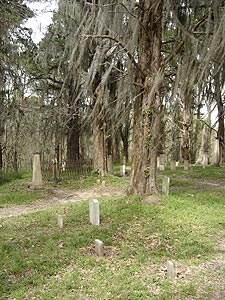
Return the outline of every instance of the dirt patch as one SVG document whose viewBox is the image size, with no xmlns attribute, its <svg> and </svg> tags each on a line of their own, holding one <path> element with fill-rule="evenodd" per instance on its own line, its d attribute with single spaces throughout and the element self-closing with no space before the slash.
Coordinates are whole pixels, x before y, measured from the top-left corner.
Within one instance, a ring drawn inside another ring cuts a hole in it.
<svg viewBox="0 0 225 300">
<path fill-rule="evenodd" d="M 38 211 L 43 210 L 57 206 L 71 204 L 80 202 L 84 200 L 88 200 L 93 198 L 97 198 L 105 196 L 120 196 L 124 194 L 116 189 L 100 187 L 95 189 L 86 191 L 75 191 L 63 189 L 49 189 L 48 191 L 52 196 L 46 199 L 44 199 L 28 204 L 17 205 L 13 206 L 0 208 L 0 219 L 3 218 L 17 216 L 26 214 Z"/>
</svg>

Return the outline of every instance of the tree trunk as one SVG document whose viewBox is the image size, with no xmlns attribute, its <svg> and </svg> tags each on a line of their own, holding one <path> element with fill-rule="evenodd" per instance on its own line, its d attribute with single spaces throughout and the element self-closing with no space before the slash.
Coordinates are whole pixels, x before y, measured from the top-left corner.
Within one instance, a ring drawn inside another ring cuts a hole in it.
<svg viewBox="0 0 225 300">
<path fill-rule="evenodd" d="M 217 105 L 218 113 L 218 125 L 217 138 L 219 142 L 219 159 L 220 163 L 224 162 L 225 161 L 225 157 L 224 136 L 224 108 L 222 99 L 221 94 L 220 74 L 220 72 L 217 72 L 214 78 L 215 88 L 215 96 Z"/>
<path fill-rule="evenodd" d="M 76 101 L 76 91 L 75 93 L 74 88 L 71 83 L 71 85 L 69 89 L 69 96 L 68 103 L 69 107 L 68 109 L 69 119 L 67 125 L 68 129 L 67 138 L 67 160 L 70 162 L 76 161 L 80 159 L 80 134 L 79 113 L 78 104 Z"/>
<path fill-rule="evenodd" d="M 191 120 L 190 105 L 189 101 L 190 101 L 189 97 L 186 95 L 184 95 L 183 98 L 183 106 L 184 104 L 183 111 L 183 134 L 182 153 L 182 157 L 186 165 L 187 169 L 189 168 L 190 156 L 190 132 Z"/>
<path fill-rule="evenodd" d="M 112 128 L 112 148 L 113 162 L 120 161 L 120 152 L 119 148 L 120 142 L 118 134 L 118 131 L 114 128 Z"/>
<path fill-rule="evenodd" d="M 98 172 L 100 176 L 105 176 L 107 173 L 107 153 L 106 132 L 106 124 L 104 112 L 102 108 L 103 108 L 103 101 L 104 91 L 103 87 L 99 86 L 96 93 L 97 97 L 96 99 L 96 103 L 94 107 L 92 126 L 93 132 L 93 142 L 94 152 L 93 159 L 94 169 Z"/>
<path fill-rule="evenodd" d="M 132 169 L 131 178 L 131 193 L 142 195 L 149 193 L 157 193 L 156 177 L 157 155 L 160 139 L 160 113 L 161 107 L 160 90 L 159 85 L 153 90 L 153 83 L 159 69 L 160 63 L 161 37 L 162 7 L 164 1 L 146 0 L 140 3 L 142 10 L 140 18 L 140 23 L 141 23 L 139 35 L 139 62 L 144 74 L 137 70 L 137 81 L 138 85 L 137 90 L 137 95 L 134 105 L 133 143 Z"/>
</svg>

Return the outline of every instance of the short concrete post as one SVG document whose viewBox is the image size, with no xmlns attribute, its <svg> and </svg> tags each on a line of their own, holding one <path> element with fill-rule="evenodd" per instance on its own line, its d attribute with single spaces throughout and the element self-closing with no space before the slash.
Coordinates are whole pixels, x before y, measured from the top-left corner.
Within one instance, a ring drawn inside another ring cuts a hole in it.
<svg viewBox="0 0 225 300">
<path fill-rule="evenodd" d="M 160 157 L 158 155 L 157 160 L 157 169 L 160 169 Z"/>
<path fill-rule="evenodd" d="M 165 196 L 168 196 L 169 194 L 169 190 L 170 178 L 169 177 L 165 177 L 163 178 L 162 191 L 164 195 L 165 193 Z"/>
<path fill-rule="evenodd" d="M 103 186 L 101 187 L 106 187 L 106 181 L 104 179 L 101 184 Z"/>
<path fill-rule="evenodd" d="M 95 225 L 99 226 L 100 224 L 100 216 L 99 201 L 96 199 L 94 199 L 89 201 L 89 213 L 90 223 L 93 225 Z"/>
<path fill-rule="evenodd" d="M 204 169 L 207 165 L 208 167 L 208 153 L 204 153 L 203 156 L 202 165 Z"/>
<path fill-rule="evenodd" d="M 104 256 L 104 245 L 102 241 L 97 239 L 95 241 L 95 252 L 97 256 L 102 257 Z"/>
<path fill-rule="evenodd" d="M 176 161 L 175 160 L 171 160 L 170 163 L 170 170 L 172 171 L 176 171 Z"/>
<path fill-rule="evenodd" d="M 126 174 L 126 159 L 127 158 L 123 157 L 122 162 L 120 166 L 120 174 L 121 176 L 125 176 Z"/>
<path fill-rule="evenodd" d="M 190 165 L 189 160 L 184 160 L 184 171 L 189 171 L 190 169 Z"/>
<path fill-rule="evenodd" d="M 166 155 L 164 154 L 160 154 L 159 158 L 160 164 L 159 169 L 161 170 L 159 171 L 164 171 L 165 170 L 166 160 Z"/>
<path fill-rule="evenodd" d="M 176 272 L 174 263 L 171 261 L 167 261 L 167 277 L 170 279 L 174 280 L 176 277 Z"/>
<path fill-rule="evenodd" d="M 40 153 L 34 153 L 33 158 L 33 169 L 32 182 L 32 186 L 30 186 L 34 189 L 37 189 L 42 188 L 42 183 L 43 185 L 42 179 L 41 168 L 40 157 Z"/>
<path fill-rule="evenodd" d="M 59 214 L 57 214 L 57 222 L 60 229 L 63 229 L 63 216 Z"/>
<path fill-rule="evenodd" d="M 211 158 L 212 165 L 218 166 L 220 163 L 220 156 L 219 145 L 219 141 L 217 138 L 214 143 L 214 145 L 212 155 L 212 160 Z"/>
</svg>

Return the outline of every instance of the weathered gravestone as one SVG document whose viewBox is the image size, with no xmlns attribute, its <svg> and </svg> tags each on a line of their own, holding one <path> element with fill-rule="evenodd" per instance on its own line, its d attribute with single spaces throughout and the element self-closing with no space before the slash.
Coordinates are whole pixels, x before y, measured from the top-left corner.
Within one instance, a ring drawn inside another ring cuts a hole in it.
<svg viewBox="0 0 225 300">
<path fill-rule="evenodd" d="M 40 153 L 34 153 L 33 158 L 33 166 L 32 183 L 31 188 L 36 189 L 38 189 L 42 188 L 43 183 L 42 180 L 41 166 L 40 159 Z"/>
<path fill-rule="evenodd" d="M 162 193 L 166 195 L 167 197 L 169 194 L 169 190 L 170 178 L 168 177 L 163 177 L 162 189 Z"/>
<path fill-rule="evenodd" d="M 89 201 L 89 213 L 90 223 L 93 225 L 98 225 L 96 226 L 100 225 L 100 214 L 99 201 L 96 199 L 94 199 Z"/>
<path fill-rule="evenodd" d="M 170 163 L 170 167 L 171 171 L 176 171 L 176 161 L 175 160 L 171 160 Z"/>
<path fill-rule="evenodd" d="M 174 263 L 171 261 L 167 261 L 167 277 L 170 279 L 174 280 L 176 277 L 176 272 Z"/>
<path fill-rule="evenodd" d="M 165 170 L 166 160 L 166 154 L 160 154 L 159 159 L 160 164 L 159 167 L 160 171 L 164 171 Z"/>
<path fill-rule="evenodd" d="M 63 216 L 59 214 L 57 214 L 57 222 L 60 229 L 63 229 Z"/>
<path fill-rule="evenodd" d="M 190 164 L 189 160 L 184 160 L 184 171 L 189 171 L 190 169 Z"/>
<path fill-rule="evenodd" d="M 212 153 L 211 164 L 217 166 L 220 164 L 220 154 L 219 145 L 219 141 L 217 138 L 214 142 L 213 150 Z"/>
<path fill-rule="evenodd" d="M 125 176 L 126 174 L 126 159 L 127 158 L 123 157 L 120 167 L 120 174 L 121 176 Z"/>
<path fill-rule="evenodd" d="M 102 241 L 98 239 L 96 239 L 95 242 L 95 251 L 96 255 L 100 257 L 104 256 L 104 245 Z"/>
</svg>

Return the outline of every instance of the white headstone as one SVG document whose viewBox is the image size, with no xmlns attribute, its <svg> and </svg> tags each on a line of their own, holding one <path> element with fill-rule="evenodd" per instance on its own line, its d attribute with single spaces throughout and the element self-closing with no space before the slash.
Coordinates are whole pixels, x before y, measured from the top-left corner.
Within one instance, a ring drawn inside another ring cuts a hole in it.
<svg viewBox="0 0 225 300">
<path fill-rule="evenodd" d="M 167 261 L 167 277 L 173 280 L 176 278 L 176 272 L 174 263 L 171 261 Z"/>
<path fill-rule="evenodd" d="M 95 251 L 96 255 L 100 257 L 104 256 L 104 245 L 102 241 L 97 239 L 95 241 Z"/>
<path fill-rule="evenodd" d="M 163 180 L 162 189 L 163 195 L 164 193 L 167 197 L 169 194 L 169 190 L 170 178 L 168 177 L 164 177 Z"/>
<path fill-rule="evenodd" d="M 217 165 L 215 166 L 219 165 L 220 161 L 220 156 L 219 145 L 219 141 L 217 138 L 214 143 L 213 151 L 212 153 L 212 157 L 211 162 L 212 160 L 212 165 Z"/>
<path fill-rule="evenodd" d="M 96 199 L 94 199 L 89 201 L 89 213 L 90 223 L 93 225 L 98 225 L 96 226 L 100 225 L 100 216 L 99 201 Z"/>
</svg>

